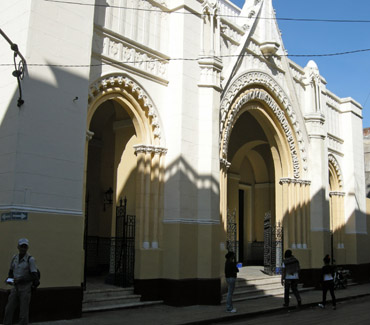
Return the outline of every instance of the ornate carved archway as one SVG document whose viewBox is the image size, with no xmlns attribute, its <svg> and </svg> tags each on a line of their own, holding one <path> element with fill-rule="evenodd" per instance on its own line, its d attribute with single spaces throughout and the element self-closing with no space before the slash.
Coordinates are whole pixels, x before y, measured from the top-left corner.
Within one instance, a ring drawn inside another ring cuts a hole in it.
<svg viewBox="0 0 370 325">
<path fill-rule="evenodd" d="M 275 187 L 276 202 L 281 202 L 276 207 L 276 222 L 282 221 L 284 228 L 285 247 L 300 248 L 307 249 L 309 240 L 309 212 L 310 182 L 301 179 L 307 171 L 307 153 L 303 133 L 296 114 L 287 96 L 283 90 L 273 78 L 264 72 L 247 72 L 236 79 L 226 92 L 222 100 L 220 110 L 220 159 L 221 163 L 220 190 L 221 196 L 220 201 L 221 219 L 225 219 L 227 207 L 227 170 L 229 166 L 228 157 L 228 147 L 231 133 L 234 125 L 242 113 L 249 109 L 259 110 L 261 116 L 266 116 L 265 123 L 270 123 L 269 132 L 271 141 L 277 141 L 273 152 L 275 167 L 281 169 L 276 174 Z"/>
</svg>

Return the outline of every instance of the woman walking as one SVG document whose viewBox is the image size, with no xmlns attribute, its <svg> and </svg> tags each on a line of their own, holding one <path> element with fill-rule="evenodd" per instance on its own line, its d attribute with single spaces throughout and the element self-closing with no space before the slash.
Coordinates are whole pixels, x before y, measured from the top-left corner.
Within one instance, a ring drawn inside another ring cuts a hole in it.
<svg viewBox="0 0 370 325">
<path fill-rule="evenodd" d="M 321 272 L 322 290 L 322 301 L 323 302 L 318 305 L 320 308 L 325 308 L 326 302 L 327 291 L 329 290 L 332 298 L 332 307 L 334 311 L 336 308 L 336 298 L 334 292 L 334 268 L 330 263 L 330 256 L 326 255 L 323 260 L 325 265 L 322 268 Z"/>
</svg>

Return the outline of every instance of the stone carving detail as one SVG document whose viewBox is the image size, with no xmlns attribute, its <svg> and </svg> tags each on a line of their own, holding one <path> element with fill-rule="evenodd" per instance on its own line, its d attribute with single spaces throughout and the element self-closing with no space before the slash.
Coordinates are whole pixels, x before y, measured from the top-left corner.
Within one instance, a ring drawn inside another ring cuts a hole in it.
<svg viewBox="0 0 370 325">
<path fill-rule="evenodd" d="M 221 26 L 221 35 L 228 38 L 233 40 L 235 42 L 239 43 L 242 36 L 242 34 L 235 29 L 229 24 L 228 24 L 225 22 L 223 22 Z"/>
<path fill-rule="evenodd" d="M 293 76 L 298 82 L 303 83 L 305 78 L 305 74 L 304 71 L 300 70 L 295 66 L 291 64 L 289 66 L 291 72 Z"/>
<path fill-rule="evenodd" d="M 165 155 L 167 153 L 168 149 L 161 147 L 157 146 L 140 144 L 141 145 L 134 145 L 135 154 L 137 155 L 139 153 L 152 153 L 161 155 Z"/>
<path fill-rule="evenodd" d="M 220 162 L 221 166 L 227 169 L 231 166 L 231 163 L 229 162 L 225 159 L 224 158 L 220 158 Z"/>
<path fill-rule="evenodd" d="M 262 72 L 248 72 L 238 78 L 230 87 L 222 100 L 220 110 L 220 136 L 222 148 L 222 153 L 223 157 L 227 157 L 228 143 L 231 130 L 237 111 L 247 102 L 253 99 L 258 99 L 266 102 L 278 118 L 283 128 L 291 150 L 294 169 L 294 177 L 299 179 L 299 160 L 295 146 L 294 138 L 285 114 L 288 116 L 294 129 L 302 162 L 302 166 L 303 170 L 307 170 L 307 154 L 301 130 L 294 111 L 289 100 L 280 86 L 268 75 Z M 265 90 L 254 90 L 245 94 L 236 105 L 231 105 L 236 96 L 246 85 L 262 85 L 271 90 L 275 95 L 279 101 L 284 111 L 279 106 L 271 96 Z"/>
<path fill-rule="evenodd" d="M 109 34 L 109 31 L 104 31 L 102 32 L 98 30 L 95 36 L 94 46 L 93 51 L 98 54 L 104 56 L 127 66 L 135 68 L 160 78 L 167 80 L 167 73 L 169 61 L 167 57 L 155 54 L 136 47 L 122 39 L 119 39 Z M 98 45 L 102 43 L 102 47 Z"/>
<path fill-rule="evenodd" d="M 336 172 L 338 178 L 338 182 L 341 189 L 343 185 L 343 178 L 342 174 L 341 169 L 337 160 L 334 156 L 335 155 L 329 154 L 328 159 L 329 164 L 331 164 L 334 168 Z"/>
<path fill-rule="evenodd" d="M 102 78 L 92 84 L 89 88 L 89 103 L 97 96 L 101 93 L 106 91 L 111 88 L 116 90 L 118 88 L 129 92 L 133 94 L 136 99 L 143 102 L 142 108 L 145 109 L 148 114 L 149 120 L 152 126 L 154 136 L 160 139 L 161 137 L 161 132 L 157 110 L 154 105 L 149 96 L 143 89 L 132 80 L 128 77 L 123 75 L 114 75 L 108 77 Z"/>
<path fill-rule="evenodd" d="M 311 185 L 311 181 L 307 180 L 299 179 L 285 178 L 281 178 L 279 183 L 282 185 L 285 184 L 299 184 L 308 186 Z"/>
</svg>

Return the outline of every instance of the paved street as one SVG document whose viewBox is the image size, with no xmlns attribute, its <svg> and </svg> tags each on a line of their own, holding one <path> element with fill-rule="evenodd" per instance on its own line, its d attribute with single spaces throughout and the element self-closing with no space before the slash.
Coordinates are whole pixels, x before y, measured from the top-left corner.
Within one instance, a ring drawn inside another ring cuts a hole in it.
<svg viewBox="0 0 370 325">
<path fill-rule="evenodd" d="M 157 305 L 140 308 L 113 310 L 104 312 L 86 313 L 79 319 L 42 322 L 32 324 L 45 325 L 129 325 L 135 324 L 146 325 L 190 325 L 223 324 L 297 324 L 302 325 L 311 324 L 370 324 L 370 283 L 348 286 L 346 290 L 336 290 L 336 296 L 338 300 L 338 307 L 336 311 L 332 311 L 330 303 L 325 310 L 318 309 L 317 305 L 321 300 L 321 291 L 313 290 L 301 292 L 303 305 L 302 309 L 297 311 L 294 307 L 296 302 L 292 300 L 292 308 L 288 311 L 282 307 L 283 297 L 271 297 L 237 302 L 233 305 L 238 309 L 237 314 L 225 313 L 225 305 L 211 306 L 203 306 L 173 307 L 165 305 Z"/>
<path fill-rule="evenodd" d="M 219 324 L 223 324 L 234 325 L 241 324 L 256 325 L 283 324 L 287 325 L 292 324 L 306 325 L 321 324 L 334 324 L 338 325 L 343 324 L 347 325 L 354 324 L 370 324 L 370 297 L 347 300 L 339 303 L 336 310 L 332 310 L 331 305 L 327 305 L 326 309 L 321 309 L 318 307 L 308 307 L 300 310 L 284 311 L 266 316 L 259 316 L 252 318 L 241 319 L 237 321 L 216 323 Z"/>
</svg>

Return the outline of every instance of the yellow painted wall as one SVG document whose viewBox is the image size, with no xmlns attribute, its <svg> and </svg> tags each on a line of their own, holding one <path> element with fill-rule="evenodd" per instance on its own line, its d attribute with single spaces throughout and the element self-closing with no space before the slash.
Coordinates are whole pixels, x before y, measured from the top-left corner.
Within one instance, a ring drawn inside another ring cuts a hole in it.
<svg viewBox="0 0 370 325">
<path fill-rule="evenodd" d="M 14 254 L 18 253 L 17 247 L 18 239 L 24 237 L 29 239 L 30 243 L 29 252 L 36 260 L 37 265 L 41 272 L 41 287 L 55 287 L 80 286 L 83 280 L 83 264 L 84 260 L 83 243 L 83 216 L 35 213 L 28 213 L 28 221 L 5 221 L 0 223 L 0 238 L 1 242 L 0 249 L 0 278 L 5 279 L 7 275 L 11 259 Z M 2 281 L 0 281 L 0 288 L 6 288 Z"/>
</svg>

